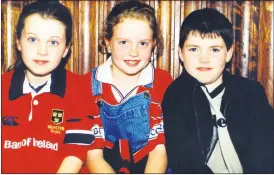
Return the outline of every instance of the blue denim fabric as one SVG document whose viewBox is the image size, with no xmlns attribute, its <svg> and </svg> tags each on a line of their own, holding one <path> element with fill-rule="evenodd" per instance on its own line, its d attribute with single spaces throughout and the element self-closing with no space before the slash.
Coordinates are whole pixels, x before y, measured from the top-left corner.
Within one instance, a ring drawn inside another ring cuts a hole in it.
<svg viewBox="0 0 274 175">
<path fill-rule="evenodd" d="M 98 103 L 98 105 L 100 108 L 100 115 L 102 119 L 103 124 L 105 133 L 105 139 L 113 143 L 114 143 L 120 139 L 127 139 L 131 148 L 133 154 L 134 153 L 143 147 L 148 143 L 148 139 L 150 130 L 149 123 L 149 112 L 148 114 L 149 107 L 151 100 L 151 96 L 146 91 L 131 97 L 122 103 L 118 105 L 111 105 L 101 99 Z M 92 70 L 92 87 L 93 95 L 96 96 L 102 94 L 102 87 L 101 83 L 95 77 L 96 72 L 96 68 Z M 152 84 L 149 84 L 148 87 L 152 87 Z"/>
</svg>

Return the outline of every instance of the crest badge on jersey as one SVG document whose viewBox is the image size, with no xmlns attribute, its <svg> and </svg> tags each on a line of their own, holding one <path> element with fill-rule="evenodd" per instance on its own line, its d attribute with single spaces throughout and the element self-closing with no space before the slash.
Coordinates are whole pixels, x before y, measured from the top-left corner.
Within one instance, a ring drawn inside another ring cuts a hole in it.
<svg viewBox="0 0 274 175">
<path fill-rule="evenodd" d="M 58 124 L 62 123 L 64 118 L 64 111 L 62 110 L 57 109 L 53 109 L 52 111 L 52 115 L 51 120 L 53 123 Z"/>
</svg>

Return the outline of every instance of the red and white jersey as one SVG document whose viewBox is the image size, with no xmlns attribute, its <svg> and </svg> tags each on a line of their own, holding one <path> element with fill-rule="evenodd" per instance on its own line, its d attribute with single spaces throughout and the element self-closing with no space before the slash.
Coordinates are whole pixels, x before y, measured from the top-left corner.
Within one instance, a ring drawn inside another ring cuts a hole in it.
<svg viewBox="0 0 274 175">
<path fill-rule="evenodd" d="M 87 115 L 86 104 L 83 97 L 82 92 L 86 92 L 80 87 L 84 85 L 81 76 L 72 73 L 62 68 L 56 70 L 52 73 L 51 78 L 43 88 L 37 94 L 27 87 L 28 84 L 23 70 L 17 69 L 14 71 L 8 72 L 2 75 L 2 105 L 1 118 L 2 136 L 1 141 L 2 157 L 2 173 L 56 173 L 63 159 L 67 154 L 66 149 L 75 149 L 68 155 L 74 155 L 78 157 L 85 157 L 86 153 L 81 146 L 77 152 L 77 145 L 69 145 L 63 148 L 64 135 L 67 128 L 67 123 L 71 122 L 71 118 L 77 118 L 86 119 L 86 123 L 90 126 L 92 121 L 88 119 Z"/>
</svg>

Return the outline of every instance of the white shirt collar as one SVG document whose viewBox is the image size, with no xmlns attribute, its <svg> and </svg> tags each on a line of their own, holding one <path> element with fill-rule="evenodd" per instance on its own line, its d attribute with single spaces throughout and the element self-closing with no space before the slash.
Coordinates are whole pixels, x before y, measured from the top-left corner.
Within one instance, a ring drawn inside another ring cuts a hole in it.
<svg viewBox="0 0 274 175">
<path fill-rule="evenodd" d="M 23 85 L 23 94 L 31 93 L 33 96 L 41 94 L 45 92 L 50 92 L 51 80 L 51 75 L 49 79 L 50 80 L 48 80 L 46 85 L 37 93 L 29 86 L 29 82 L 27 78 L 25 76 L 25 79 Z"/>
<path fill-rule="evenodd" d="M 98 81 L 105 83 L 112 84 L 112 74 L 111 69 L 112 61 L 111 56 L 106 62 L 99 66 L 98 66 L 96 74 L 96 76 L 95 76 Z M 152 83 L 154 80 L 154 66 L 151 64 L 153 63 L 149 63 L 141 72 L 139 79 L 137 83 L 137 86 L 146 85 Z"/>
</svg>

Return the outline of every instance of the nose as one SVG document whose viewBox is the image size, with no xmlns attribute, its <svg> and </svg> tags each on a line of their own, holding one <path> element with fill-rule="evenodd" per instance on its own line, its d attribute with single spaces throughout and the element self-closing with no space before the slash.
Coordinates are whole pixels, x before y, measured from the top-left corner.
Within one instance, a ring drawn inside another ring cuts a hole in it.
<svg viewBox="0 0 274 175">
<path fill-rule="evenodd" d="M 138 55 L 138 51 L 137 46 L 133 45 L 132 44 L 131 49 L 129 53 L 129 55 L 133 57 L 137 57 Z"/>
<path fill-rule="evenodd" d="M 202 63 L 209 63 L 210 62 L 210 58 L 208 54 L 206 53 L 201 53 L 199 61 Z"/>
<path fill-rule="evenodd" d="M 40 43 L 38 47 L 38 54 L 44 56 L 48 54 L 48 49 L 46 43 Z"/>
</svg>

